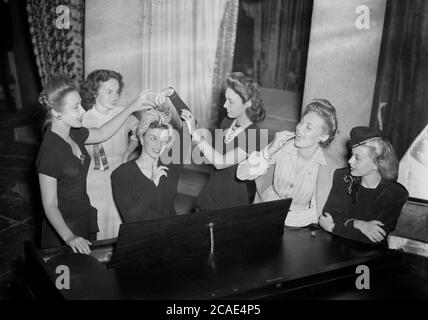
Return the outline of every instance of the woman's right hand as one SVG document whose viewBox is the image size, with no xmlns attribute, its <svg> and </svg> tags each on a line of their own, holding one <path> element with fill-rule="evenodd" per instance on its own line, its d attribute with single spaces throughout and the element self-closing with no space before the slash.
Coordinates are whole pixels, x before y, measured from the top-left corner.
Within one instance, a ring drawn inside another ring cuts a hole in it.
<svg viewBox="0 0 428 320">
<path fill-rule="evenodd" d="M 73 235 L 70 238 L 66 240 L 66 244 L 71 247 L 74 253 L 90 254 L 91 251 L 89 247 L 92 243 L 89 241 L 81 237 Z"/>
<path fill-rule="evenodd" d="M 164 166 L 158 166 L 158 159 L 156 159 L 153 164 L 152 171 L 152 181 L 155 183 L 156 187 L 159 183 L 161 177 L 163 176 L 167 177 L 167 172 L 169 169 L 168 167 Z"/>
<path fill-rule="evenodd" d="M 153 90 L 149 89 L 145 89 L 147 90 L 142 91 L 132 104 L 127 107 L 131 110 L 131 112 L 139 111 L 143 111 L 153 109 L 155 106 L 155 102 L 153 101 L 156 94 Z"/>
<path fill-rule="evenodd" d="M 366 221 L 359 220 L 355 220 L 354 223 L 354 228 L 359 229 L 370 241 L 375 242 L 380 242 L 385 238 L 386 234 L 385 230 L 380 226 L 384 226 L 383 222 L 377 221 L 375 220 L 366 222 Z"/>
<path fill-rule="evenodd" d="M 290 131 L 285 130 L 285 131 L 278 132 L 276 133 L 274 138 L 270 145 L 269 150 L 268 150 L 270 155 L 274 153 L 283 147 L 289 140 L 295 136 L 295 133 Z"/>
</svg>

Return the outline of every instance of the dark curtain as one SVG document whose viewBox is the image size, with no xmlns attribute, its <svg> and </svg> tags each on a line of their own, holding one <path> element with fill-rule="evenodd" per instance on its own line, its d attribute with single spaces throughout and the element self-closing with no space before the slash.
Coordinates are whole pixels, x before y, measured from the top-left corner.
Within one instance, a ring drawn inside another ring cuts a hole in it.
<svg viewBox="0 0 428 320">
<path fill-rule="evenodd" d="M 263 87 L 289 90 L 301 93 L 303 89 L 311 22 L 313 2 L 312 0 L 269 0 L 267 1 L 243 1 L 242 3 L 247 14 L 254 19 L 254 39 L 253 72 L 256 79 Z"/>
<path fill-rule="evenodd" d="M 428 1 L 422 0 L 388 0 L 386 10 L 383 35 L 371 117 L 371 125 L 384 130 L 391 140 L 400 160 L 412 142 L 428 123 L 428 109 L 427 105 L 428 97 Z"/>
<path fill-rule="evenodd" d="M 233 64 L 238 17 L 239 5 L 239 0 L 227 0 L 225 7 L 225 11 L 222 19 L 218 36 L 215 61 L 213 80 L 212 107 L 212 111 L 211 118 L 213 127 L 217 127 L 219 119 L 222 118 L 220 113 L 223 108 L 221 107 L 224 102 L 223 95 L 226 85 L 226 78 L 231 73 Z"/>
<path fill-rule="evenodd" d="M 27 0 L 27 11 L 33 48 L 42 84 L 44 85 L 47 79 L 51 74 L 59 72 L 65 73 L 78 83 L 83 82 L 84 72 L 83 52 L 84 42 L 84 22 L 85 0 Z M 56 25 L 56 20 L 62 14 L 56 12 L 56 8 L 61 5 L 66 5 L 70 10 L 70 29 L 59 29 Z"/>
</svg>

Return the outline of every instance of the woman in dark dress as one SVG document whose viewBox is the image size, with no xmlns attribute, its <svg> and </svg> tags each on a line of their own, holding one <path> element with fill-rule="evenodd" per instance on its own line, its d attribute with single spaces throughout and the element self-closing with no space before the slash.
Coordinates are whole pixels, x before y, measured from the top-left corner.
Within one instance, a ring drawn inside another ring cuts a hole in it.
<svg viewBox="0 0 428 320">
<path fill-rule="evenodd" d="M 116 205 L 120 213 L 124 223 L 169 217 L 177 215 L 174 206 L 174 200 L 177 193 L 177 186 L 182 166 L 181 161 L 171 163 L 167 164 L 162 162 L 161 156 L 170 149 L 174 142 L 172 126 L 169 123 L 170 119 L 169 115 L 156 110 L 151 110 L 142 114 L 142 119 L 137 129 L 137 134 L 140 140 L 142 147 L 141 155 L 136 160 L 125 163 L 120 166 L 113 172 L 111 177 L 113 194 Z"/>
<path fill-rule="evenodd" d="M 187 122 L 192 139 L 197 143 L 197 147 L 203 153 L 205 162 L 213 164 L 208 182 L 199 195 L 196 201 L 195 210 L 199 211 L 212 210 L 245 205 L 252 202 L 255 192 L 255 181 L 242 181 L 236 178 L 236 170 L 239 163 L 247 158 L 248 154 L 254 151 L 259 151 L 263 146 L 263 141 L 268 144 L 267 131 L 265 129 L 265 136 L 261 137 L 262 132 L 256 123 L 264 119 L 265 113 L 260 95 L 260 89 L 256 82 L 238 71 L 230 75 L 226 81 L 228 86 L 225 93 L 226 100 L 224 107 L 227 111 L 227 116 L 222 121 L 219 129 L 209 131 L 202 129 L 196 130 L 195 120 L 192 114 L 188 109 L 182 111 L 182 118 Z M 195 163 L 199 159 L 192 158 Z"/>
<path fill-rule="evenodd" d="M 37 157 L 36 164 L 40 185 L 42 201 L 47 220 L 43 220 L 42 231 L 42 248 L 51 247 L 60 245 L 64 242 L 72 248 L 74 252 L 89 253 L 90 240 L 94 240 L 98 231 L 97 222 L 97 210 L 91 206 L 86 190 L 86 181 L 90 160 L 84 144 L 99 143 L 111 137 L 122 125 L 131 114 L 136 111 L 153 107 L 145 101 L 147 92 L 143 92 L 134 102 L 114 118 L 99 128 L 93 129 L 82 128 L 82 119 L 84 111 L 81 105 L 81 99 L 77 89 L 67 76 L 59 74 L 50 78 L 40 96 L 40 103 L 47 108 L 47 128 Z"/>
<path fill-rule="evenodd" d="M 333 185 L 319 221 L 320 226 L 328 231 L 343 237 L 371 244 L 386 244 L 387 235 L 394 229 L 402 208 L 408 197 L 408 192 L 402 185 L 396 182 L 398 175 L 398 161 L 392 146 L 380 131 L 367 127 L 356 127 L 351 130 L 352 157 L 349 161 L 350 167 L 336 170 L 333 179 Z"/>
</svg>

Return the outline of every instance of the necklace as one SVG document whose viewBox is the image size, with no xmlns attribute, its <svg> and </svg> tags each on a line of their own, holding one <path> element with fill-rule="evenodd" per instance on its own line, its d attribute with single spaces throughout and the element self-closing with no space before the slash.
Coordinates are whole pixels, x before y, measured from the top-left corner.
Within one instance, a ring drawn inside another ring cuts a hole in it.
<svg viewBox="0 0 428 320">
<path fill-rule="evenodd" d="M 236 118 L 228 129 L 225 136 L 224 135 L 224 140 L 225 144 L 226 144 L 230 143 L 233 139 L 248 127 L 250 125 L 242 126 L 237 126 L 236 123 Z"/>
</svg>

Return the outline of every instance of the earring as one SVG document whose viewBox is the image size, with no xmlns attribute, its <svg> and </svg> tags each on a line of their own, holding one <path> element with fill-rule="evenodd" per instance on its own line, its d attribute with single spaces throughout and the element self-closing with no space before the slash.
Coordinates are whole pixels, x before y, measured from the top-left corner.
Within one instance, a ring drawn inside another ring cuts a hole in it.
<svg viewBox="0 0 428 320">
<path fill-rule="evenodd" d="M 62 119 L 62 117 L 61 113 L 60 113 L 53 109 L 50 110 L 50 111 L 53 117 L 58 120 L 58 121 Z"/>
</svg>

